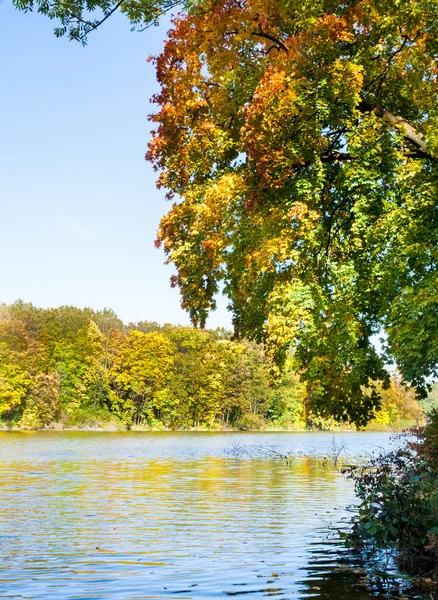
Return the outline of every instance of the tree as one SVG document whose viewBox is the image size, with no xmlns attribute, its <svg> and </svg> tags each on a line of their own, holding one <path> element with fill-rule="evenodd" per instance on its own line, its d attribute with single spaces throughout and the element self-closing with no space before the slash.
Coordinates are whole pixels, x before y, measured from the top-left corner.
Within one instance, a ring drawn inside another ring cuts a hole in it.
<svg viewBox="0 0 438 600">
<path fill-rule="evenodd" d="M 130 19 L 132 29 L 144 30 L 152 25 L 156 25 L 160 17 L 170 10 L 179 6 L 190 6 L 191 2 L 187 0 L 65 0 L 13 0 L 14 5 L 17 9 L 27 12 L 35 10 L 53 20 L 57 21 L 58 25 L 53 32 L 58 37 L 66 35 L 71 39 L 86 44 L 88 35 L 99 27 L 110 17 L 119 10 Z M 97 12 L 98 17 L 94 18 Z"/>
<path fill-rule="evenodd" d="M 221 284 L 230 299 L 236 333 L 264 342 L 279 367 L 288 359 L 306 382 L 309 405 L 314 413 L 363 426 L 381 405 L 377 380 L 390 385 L 385 362 L 395 361 L 404 379 L 425 395 L 429 377 L 438 375 L 438 265 L 438 107 L 437 103 L 438 1 L 422 0 L 396 4 L 383 0 L 354 0 L 341 3 L 330 0 L 287 0 L 280 2 L 222 0 L 208 3 L 208 10 L 177 17 L 161 55 L 154 59 L 161 90 L 154 98 L 159 110 L 152 118 L 156 126 L 147 156 L 159 172 L 158 185 L 176 202 L 161 222 L 157 240 L 178 270 L 171 283 L 181 289 L 182 301 L 194 324 L 203 327 Z M 377 354 L 371 338 L 385 330 L 384 357 Z"/>
<path fill-rule="evenodd" d="M 305 383 L 300 381 L 298 374 L 289 369 L 285 369 L 285 373 L 279 382 L 277 382 L 273 389 L 271 406 L 269 408 L 269 414 L 275 424 L 281 427 L 298 426 L 303 427 L 306 425 L 312 428 L 311 415 L 306 414 L 306 396 Z"/>
<path fill-rule="evenodd" d="M 111 338 L 116 331 L 124 331 L 124 327 L 123 323 L 112 309 L 105 308 L 100 311 L 95 311 L 92 318 L 102 334 L 104 341 L 105 354 L 104 359 L 104 365 L 105 369 L 108 369 L 110 361 L 110 346 Z"/>
<path fill-rule="evenodd" d="M 85 378 L 86 370 L 86 366 L 83 361 L 81 354 L 75 344 L 68 341 L 59 341 L 54 346 L 52 350 L 52 359 L 56 374 L 59 380 L 59 399 L 60 405 L 64 413 L 70 415 L 75 412 L 87 403 L 87 388 Z"/>
<path fill-rule="evenodd" d="M 28 429 L 40 428 L 53 422 L 59 417 L 60 408 L 59 403 L 59 378 L 54 374 L 40 374 L 34 377 L 32 386 L 26 401 L 26 406 L 23 412 L 20 422 L 21 428 Z"/>
<path fill-rule="evenodd" d="M 48 354 L 43 346 L 29 336 L 24 322 L 8 307 L 3 304 L 0 308 L 0 416 L 9 421 L 18 421 L 24 408 L 27 395 L 32 388 L 35 376 L 41 371 L 48 368 Z"/>
<path fill-rule="evenodd" d="M 109 339 L 114 328 L 109 333 L 107 328 L 103 333 L 94 320 L 90 320 L 88 324 L 78 332 L 77 341 L 78 348 L 81 354 L 81 362 L 84 367 L 84 373 L 83 377 L 88 405 L 93 405 L 93 410 L 104 407 L 109 391 Z"/>
<path fill-rule="evenodd" d="M 153 411 L 153 397 L 160 389 L 164 388 L 170 377 L 174 361 L 174 351 L 171 342 L 159 332 L 153 332 L 145 334 L 137 331 L 132 331 L 128 334 L 125 344 L 121 345 L 120 352 L 114 357 L 112 372 L 115 383 L 122 397 L 127 395 L 132 402 L 133 412 L 133 422 L 137 425 L 154 416 Z"/>
<path fill-rule="evenodd" d="M 56 344 L 60 342 L 64 343 L 68 342 L 74 345 L 76 343 L 79 332 L 86 327 L 93 316 L 93 311 L 88 308 L 82 309 L 70 306 L 63 306 L 56 308 L 50 308 L 42 311 L 41 323 L 39 328 L 38 339 L 46 346 L 50 349 L 55 348 Z"/>
<path fill-rule="evenodd" d="M 201 331 L 188 327 L 176 327 L 167 329 L 167 334 L 175 348 L 175 358 L 172 376 L 168 385 L 167 404 L 172 406 L 177 415 L 173 415 L 173 423 L 179 426 L 196 426 L 202 423 L 206 424 L 214 417 L 217 397 L 215 392 L 212 399 L 208 389 L 209 384 L 208 373 L 215 370 L 215 366 L 211 360 L 205 360 L 212 341 L 209 332 Z"/>
<path fill-rule="evenodd" d="M 394 427 L 400 426 L 400 422 L 416 423 L 419 424 L 424 422 L 424 413 L 420 404 L 416 401 L 414 390 L 403 385 L 400 375 L 397 372 L 392 375 L 389 388 L 380 391 L 382 399 L 381 407 L 376 416 L 375 422 Z"/>
</svg>

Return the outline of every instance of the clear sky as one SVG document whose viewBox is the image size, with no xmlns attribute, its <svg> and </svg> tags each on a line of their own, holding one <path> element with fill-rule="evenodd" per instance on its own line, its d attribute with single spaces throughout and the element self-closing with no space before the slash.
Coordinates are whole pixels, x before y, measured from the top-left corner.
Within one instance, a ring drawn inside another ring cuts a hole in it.
<svg viewBox="0 0 438 600">
<path fill-rule="evenodd" d="M 160 217 L 170 208 L 162 192 L 155 189 L 155 174 L 144 159 L 149 132 L 148 114 L 153 108 L 149 100 L 157 88 L 153 67 L 145 61 L 148 56 L 159 52 L 166 34 L 167 24 L 141 33 L 132 33 L 127 18 L 117 14 L 90 36 L 87 47 L 53 36 L 54 23 L 37 14 L 16 12 L 9 0 L 0 1 L 0 301 L 10 303 L 19 298 L 39 306 L 69 305 L 113 308 L 124 321 L 155 320 L 159 322 L 188 323 L 188 316 L 179 306 L 179 292 L 169 287 L 172 268 L 164 265 L 164 254 L 153 245 Z M 218 310 L 211 317 L 207 325 L 231 327 L 225 299 L 220 299 Z"/>
</svg>

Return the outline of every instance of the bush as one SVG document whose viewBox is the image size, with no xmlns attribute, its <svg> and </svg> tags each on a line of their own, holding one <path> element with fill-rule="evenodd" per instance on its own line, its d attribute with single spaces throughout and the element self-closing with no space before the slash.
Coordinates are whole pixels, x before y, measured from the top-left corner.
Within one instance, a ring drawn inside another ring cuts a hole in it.
<svg viewBox="0 0 438 600">
<path fill-rule="evenodd" d="M 107 427 L 112 424 L 116 427 L 120 425 L 119 420 L 106 409 L 88 410 L 78 408 L 69 414 L 67 420 L 64 424 L 64 427 L 93 428 Z"/>
<path fill-rule="evenodd" d="M 354 479 L 356 493 L 361 502 L 358 508 L 358 513 L 352 518 L 352 530 L 347 536 L 347 543 L 358 549 L 366 547 L 396 551 L 398 560 L 404 568 L 417 574 L 438 574 L 438 410 L 430 415 L 430 421 L 426 426 L 416 429 L 401 448 L 395 451 L 376 457 L 363 467 L 350 468 L 347 473 Z"/>
<path fill-rule="evenodd" d="M 237 423 L 237 428 L 242 431 L 248 431 L 259 430 L 263 428 L 266 424 L 264 419 L 260 416 L 256 414 L 252 413 L 246 413 L 241 416 Z"/>
</svg>

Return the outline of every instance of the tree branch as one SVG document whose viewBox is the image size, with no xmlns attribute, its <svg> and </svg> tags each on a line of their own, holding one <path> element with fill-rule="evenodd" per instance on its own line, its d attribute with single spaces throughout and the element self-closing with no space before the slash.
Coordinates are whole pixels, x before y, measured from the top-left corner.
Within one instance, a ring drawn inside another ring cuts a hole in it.
<svg viewBox="0 0 438 600">
<path fill-rule="evenodd" d="M 349 153 L 345 153 L 338 151 L 334 150 L 329 154 L 321 156 L 321 162 L 325 163 L 336 162 L 334 161 L 339 161 L 343 162 L 357 159 L 358 158 Z"/>
<path fill-rule="evenodd" d="M 254 31 L 256 32 L 251 32 L 251 35 L 261 37 L 271 41 L 272 42 L 276 45 L 277 49 L 281 49 L 284 50 L 288 55 L 289 49 L 282 42 L 273 36 L 270 35 L 261 31 Z"/>
<path fill-rule="evenodd" d="M 420 133 L 407 121 L 403 117 L 395 115 L 379 107 L 371 105 L 363 100 L 358 107 L 362 113 L 373 113 L 384 120 L 395 129 L 403 134 L 406 140 L 415 146 L 418 150 L 411 156 L 418 158 L 426 158 L 438 164 L 438 157 L 428 151 L 426 141 L 421 133 Z"/>
<path fill-rule="evenodd" d="M 110 16 L 116 12 L 125 1 L 126 0 L 119 0 L 115 6 L 99 21 L 94 23 L 90 22 L 90 27 L 88 31 L 87 30 L 79 37 L 79 41 L 83 41 L 90 32 L 95 30 L 107 20 Z"/>
<path fill-rule="evenodd" d="M 154 18 L 154 20 L 151 21 L 146 25 L 140 29 L 136 29 L 137 33 L 141 33 L 152 27 L 152 26 L 156 24 L 155 19 L 159 19 L 162 16 L 166 14 L 171 10 L 182 3 L 182 0 L 174 0 L 176 1 L 167 6 L 162 10 L 158 12 Z"/>
<path fill-rule="evenodd" d="M 321 156 L 320 159 L 322 163 L 329 163 L 338 161 L 342 162 L 358 160 L 358 156 L 348 153 L 334 151 L 330 154 Z M 438 159 L 429 153 L 420 151 L 422 150 L 416 150 L 414 151 L 405 152 L 401 155 L 408 158 L 419 159 L 424 159 L 424 158 L 432 160 L 436 162 Z M 307 161 L 306 166 L 312 164 Z"/>
</svg>

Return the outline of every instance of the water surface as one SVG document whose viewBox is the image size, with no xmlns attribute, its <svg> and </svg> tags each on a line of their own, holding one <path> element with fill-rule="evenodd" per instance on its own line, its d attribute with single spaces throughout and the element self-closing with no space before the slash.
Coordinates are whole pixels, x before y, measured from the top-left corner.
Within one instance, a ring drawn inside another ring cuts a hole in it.
<svg viewBox="0 0 438 600">
<path fill-rule="evenodd" d="M 386 581 L 350 567 L 361 567 L 360 559 L 349 556 L 331 525 L 342 527 L 347 507 L 355 501 L 351 483 L 329 463 L 302 454 L 328 453 L 335 443 L 343 443 L 351 454 L 363 453 L 373 447 L 390 445 L 389 434 L 353 433 L 334 438 L 332 434 L 318 433 L 245 434 L 164 432 L 160 433 L 0 432 L 0 598 L 64 599 L 227 598 L 348 598 L 399 598 L 401 593 L 394 579 Z M 298 455 L 289 463 L 258 458 L 228 459 L 223 450 L 235 443 L 271 445 Z M 412 593 L 406 597 L 422 597 Z"/>
</svg>

